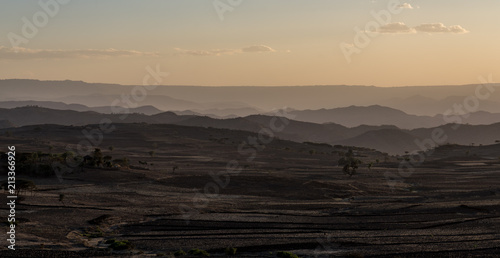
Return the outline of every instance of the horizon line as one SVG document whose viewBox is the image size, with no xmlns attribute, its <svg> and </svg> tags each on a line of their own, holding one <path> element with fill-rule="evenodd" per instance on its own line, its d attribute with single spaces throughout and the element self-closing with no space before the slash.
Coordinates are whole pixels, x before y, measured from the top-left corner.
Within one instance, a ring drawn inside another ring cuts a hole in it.
<svg viewBox="0 0 500 258">
<path fill-rule="evenodd" d="M 462 84 L 428 85 L 424 85 L 386 86 L 366 85 L 362 85 L 336 84 L 304 85 L 228 85 L 224 86 L 220 85 L 191 85 L 187 84 L 167 85 L 158 85 L 156 86 L 169 87 L 196 87 L 219 88 L 242 87 L 252 87 L 273 88 L 296 87 L 363 87 L 386 88 L 400 88 L 423 87 L 460 87 L 482 85 L 500 85 L 500 83 L 470 83 L 466 84 Z M 62 80 L 44 80 L 40 79 L 18 78 L 3 78 L 5 79 L 0 79 L 0 81 L 13 81 L 18 80 L 46 82 L 78 82 L 88 84 L 100 84 L 116 86 L 125 86 L 129 87 L 142 86 L 137 84 L 125 84 L 113 83 L 93 82 L 89 82 L 81 80 L 72 80 L 68 79 Z"/>
</svg>

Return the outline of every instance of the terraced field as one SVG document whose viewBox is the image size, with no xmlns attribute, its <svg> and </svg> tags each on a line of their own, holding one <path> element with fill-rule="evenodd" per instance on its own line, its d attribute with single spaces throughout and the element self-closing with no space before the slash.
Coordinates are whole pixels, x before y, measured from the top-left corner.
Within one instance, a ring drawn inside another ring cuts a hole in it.
<svg viewBox="0 0 500 258">
<path fill-rule="evenodd" d="M 249 136 L 247 132 L 161 125 L 148 126 L 132 124 L 118 126 L 116 133 L 103 139 L 102 148 L 114 145 L 114 150 L 104 152 L 115 157 L 128 157 L 134 168 L 106 169 L 86 169 L 64 175 L 61 181 L 56 178 L 28 178 L 36 183 L 37 189 L 18 205 L 18 250 L 11 252 L 2 247 L 0 257 L 35 255 L 39 257 L 120 256 L 144 256 L 171 255 L 180 248 L 186 251 L 196 248 L 206 250 L 212 256 L 226 256 L 225 249 L 229 247 L 237 248 L 237 257 L 274 257 L 282 250 L 306 257 L 500 257 L 500 162 L 479 157 L 474 160 L 460 161 L 430 160 L 415 169 L 414 173 L 391 185 L 385 176 L 387 172 L 398 174 L 398 162 L 393 156 L 385 163 L 374 164 L 370 170 L 364 164 L 353 177 L 346 176 L 336 164 L 339 150 L 333 147 L 283 141 L 276 139 L 257 152 L 256 158 L 249 163 L 248 156 L 238 153 L 238 145 Z M 63 151 L 66 146 L 77 143 L 78 128 L 48 126 L 42 129 L 43 135 L 28 128 L 20 128 L 10 137 L 0 137 L 0 144 L 16 144 L 21 151 L 47 151 L 47 143 L 54 147 L 53 152 Z M 360 149 L 356 153 L 366 163 L 385 157 L 379 152 Z M 110 249 L 109 239 L 129 241 L 135 247 L 123 251 Z M 228 165 L 242 170 L 224 174 Z M 8 211 L 4 205 L 0 215 L 5 218 Z M 134 138 L 122 146 L 125 137 Z M 154 148 L 155 155 L 147 154 Z"/>
</svg>

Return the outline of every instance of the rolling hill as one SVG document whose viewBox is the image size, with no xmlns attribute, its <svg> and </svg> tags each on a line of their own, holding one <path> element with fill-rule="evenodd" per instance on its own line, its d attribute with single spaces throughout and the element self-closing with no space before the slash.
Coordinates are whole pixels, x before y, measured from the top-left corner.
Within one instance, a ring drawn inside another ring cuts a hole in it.
<svg viewBox="0 0 500 258">
<path fill-rule="evenodd" d="M 411 100 L 413 104 L 406 111 L 412 114 L 419 114 L 420 109 L 432 106 L 437 103 L 436 110 L 427 110 L 423 113 L 433 116 L 445 112 L 438 102 L 449 97 L 452 91 L 454 97 L 447 100 L 446 108 L 455 103 L 461 103 L 467 96 L 473 96 L 478 85 L 459 85 L 423 87 L 414 86 L 402 87 L 386 87 L 335 85 L 327 86 L 296 86 L 262 87 L 235 86 L 221 87 L 187 86 L 158 86 L 154 91 L 148 92 L 148 98 L 139 105 L 152 105 L 161 110 L 171 110 L 220 109 L 250 107 L 269 111 L 275 109 L 288 107 L 301 110 L 308 109 L 334 108 L 350 106 L 391 105 L 402 108 Z M 25 100 L 62 101 L 68 103 L 76 103 L 91 106 L 109 106 L 117 98 L 121 98 L 121 93 L 130 94 L 135 86 L 127 85 L 89 83 L 78 81 L 49 81 L 27 80 L 0 80 L 0 87 L 3 91 L 0 101 L 15 100 Z M 486 100 L 481 103 L 491 103 L 480 106 L 480 110 L 496 113 L 500 113 L 500 95 L 499 84 L 491 84 L 498 89 Z M 167 98 L 155 97 L 156 96 L 169 97 L 171 102 Z"/>
<path fill-rule="evenodd" d="M 459 115 L 458 119 L 456 114 L 452 114 L 429 116 L 423 116 L 411 115 L 399 110 L 387 107 L 376 105 L 364 107 L 358 106 L 351 106 L 342 108 L 311 110 L 293 110 L 288 112 L 289 116 L 296 120 L 315 123 L 334 123 L 349 127 L 364 125 L 380 126 L 385 125 L 393 125 L 399 128 L 405 129 L 430 128 L 440 126 L 452 122 L 476 125 L 485 125 L 500 122 L 500 113 L 491 113 L 483 111 L 479 111 L 465 115 Z"/>
<path fill-rule="evenodd" d="M 491 144 L 500 139 L 498 132 L 500 131 L 500 123 L 489 125 L 469 125 L 449 124 L 431 128 L 422 128 L 410 130 L 402 129 L 390 125 L 378 126 L 370 126 L 364 125 L 350 128 L 340 125 L 331 123 L 327 124 L 320 124 L 293 120 L 289 120 L 285 123 L 279 118 L 271 116 L 257 115 L 227 119 L 217 119 L 205 116 L 199 116 L 187 115 L 181 116 L 171 112 L 165 112 L 149 116 L 142 114 L 102 114 L 90 111 L 80 112 L 69 110 L 58 110 L 36 107 L 23 107 L 11 109 L 0 109 L 0 120 L 7 120 L 18 126 L 42 124 L 78 125 L 97 124 L 104 122 L 123 123 L 171 124 L 195 127 L 213 128 L 239 130 L 257 133 L 264 128 L 271 128 L 271 124 L 274 120 L 278 126 L 284 125 L 283 130 L 272 132 L 276 137 L 297 142 L 312 142 L 365 147 L 375 149 L 393 154 L 401 154 L 407 151 L 420 150 L 414 141 L 431 138 L 434 130 L 439 129 L 446 133 L 447 140 L 442 143 L 463 144 Z"/>
<path fill-rule="evenodd" d="M 15 124 L 14 124 L 8 120 L 0 120 L 0 129 L 10 128 L 15 127 Z"/>
</svg>

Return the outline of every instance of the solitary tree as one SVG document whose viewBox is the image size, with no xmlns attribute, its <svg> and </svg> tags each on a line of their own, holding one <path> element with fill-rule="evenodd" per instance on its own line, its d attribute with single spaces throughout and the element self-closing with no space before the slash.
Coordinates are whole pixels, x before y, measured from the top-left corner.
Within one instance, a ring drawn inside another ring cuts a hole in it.
<svg viewBox="0 0 500 258">
<path fill-rule="evenodd" d="M 94 166 L 98 166 L 99 167 L 103 165 L 103 155 L 100 148 L 96 148 L 93 154 L 93 160 Z"/>
<path fill-rule="evenodd" d="M 362 162 L 362 161 L 354 157 L 354 155 L 352 149 L 349 149 L 347 153 L 345 153 L 344 157 L 340 158 L 338 161 L 338 165 L 343 166 L 343 170 L 345 174 L 349 175 L 351 177 L 355 174 L 357 169 Z"/>
</svg>

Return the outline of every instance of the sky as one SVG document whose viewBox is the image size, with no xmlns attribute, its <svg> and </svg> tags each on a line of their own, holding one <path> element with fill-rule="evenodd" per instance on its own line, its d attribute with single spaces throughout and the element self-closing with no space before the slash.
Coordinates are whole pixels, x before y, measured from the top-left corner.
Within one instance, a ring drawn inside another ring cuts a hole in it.
<svg viewBox="0 0 500 258">
<path fill-rule="evenodd" d="M 42 0 L 38 1 L 2 1 L 0 11 L 0 79 L 24 78 L 46 80 L 80 80 L 88 82 L 113 83 L 133 85 L 142 84 L 147 67 L 160 67 L 161 71 L 170 74 L 161 83 L 167 85 L 250 86 L 337 85 L 413 86 L 430 85 L 455 85 L 479 83 L 478 77 L 492 75 L 493 79 L 500 78 L 500 52 L 498 48 L 500 41 L 500 0 L 405 0 L 178 0 Z"/>
</svg>

